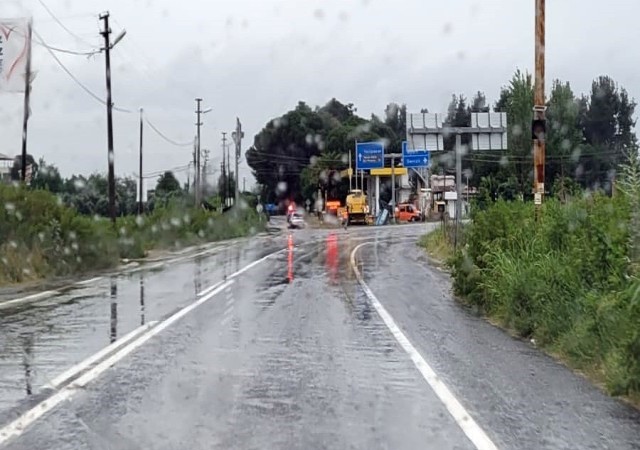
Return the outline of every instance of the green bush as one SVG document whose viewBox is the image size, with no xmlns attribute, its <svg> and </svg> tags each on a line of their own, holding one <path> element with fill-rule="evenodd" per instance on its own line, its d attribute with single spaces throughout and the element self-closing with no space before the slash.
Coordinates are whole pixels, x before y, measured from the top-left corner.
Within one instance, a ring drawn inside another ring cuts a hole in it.
<svg viewBox="0 0 640 450">
<path fill-rule="evenodd" d="M 142 217 L 128 216 L 118 218 L 115 229 L 108 219 L 99 216 L 91 217 L 79 214 L 76 210 L 65 206 L 55 195 L 43 190 L 30 190 L 15 186 L 0 185 L 0 264 L 0 284 L 12 283 L 52 276 L 61 276 L 102 269 L 116 266 L 121 258 L 143 258 L 150 249 L 157 248 L 172 249 L 214 240 L 233 238 L 255 233 L 261 230 L 260 221 L 254 210 L 244 206 L 222 214 L 194 208 L 177 199 L 155 209 L 150 215 Z"/>
<path fill-rule="evenodd" d="M 499 201 L 475 213 L 473 222 L 465 231 L 465 247 L 451 260 L 455 292 L 469 303 L 478 307 L 524 337 L 533 337 L 540 345 L 547 346 L 561 353 L 573 364 L 600 375 L 612 394 L 640 393 L 640 282 L 632 275 L 629 257 L 629 225 L 630 210 L 628 198 L 621 195 L 612 198 L 595 194 L 566 201 L 549 199 L 543 206 L 537 220 L 532 203 Z"/>
</svg>

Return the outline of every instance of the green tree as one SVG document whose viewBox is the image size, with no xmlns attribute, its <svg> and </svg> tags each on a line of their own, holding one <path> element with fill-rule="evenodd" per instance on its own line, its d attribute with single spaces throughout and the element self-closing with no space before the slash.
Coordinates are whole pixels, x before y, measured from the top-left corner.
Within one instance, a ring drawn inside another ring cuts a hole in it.
<svg viewBox="0 0 640 450">
<path fill-rule="evenodd" d="M 624 88 L 619 88 L 616 82 L 607 76 L 601 76 L 593 81 L 589 97 L 581 99 L 579 121 L 582 128 L 586 144 L 583 148 L 580 157 L 580 164 L 578 169 L 579 181 L 586 187 L 594 189 L 603 188 L 610 191 L 613 178 L 619 165 L 625 162 L 627 153 L 637 150 L 637 141 L 633 129 L 635 125 L 634 117 L 636 104 L 634 100 L 629 98 L 628 94 Z"/>
<path fill-rule="evenodd" d="M 172 171 L 165 171 L 159 178 L 155 190 L 157 195 L 163 195 L 165 196 L 173 194 L 180 193 L 181 191 L 180 183 L 175 176 Z"/>
<path fill-rule="evenodd" d="M 263 129 L 254 137 L 254 144 L 245 154 L 248 165 L 253 169 L 253 173 L 258 183 L 262 184 L 267 188 L 268 198 L 264 199 L 270 203 L 282 198 L 292 197 L 299 200 L 301 196 L 300 173 L 310 162 L 311 157 L 319 155 L 324 148 L 327 131 L 322 116 L 303 102 L 299 102 L 296 108 L 277 119 L 269 121 Z"/>
<path fill-rule="evenodd" d="M 33 178 L 31 184 L 32 187 L 38 189 L 44 189 L 54 193 L 59 193 L 64 192 L 64 182 L 60 174 L 58 169 L 55 165 L 46 163 L 43 157 L 39 159 L 38 166 L 38 170 L 36 174 Z"/>
<path fill-rule="evenodd" d="M 548 189 L 555 185 L 555 180 L 570 177 L 575 177 L 575 173 L 578 163 L 578 157 L 583 141 L 583 135 L 580 126 L 580 103 L 576 98 L 568 82 L 563 83 L 559 80 L 554 80 L 549 100 L 547 104 L 546 162 L 545 175 L 546 184 Z M 556 187 L 563 187 L 568 184 L 562 180 Z"/>
<path fill-rule="evenodd" d="M 12 181 L 20 181 L 22 176 L 21 174 L 22 166 L 22 155 L 19 155 L 14 158 L 14 161 L 12 167 L 10 171 L 10 176 Z M 37 176 L 38 166 L 33 156 L 29 154 L 26 154 L 27 167 L 31 166 L 31 175 L 32 179 Z"/>
<path fill-rule="evenodd" d="M 530 194 L 533 180 L 532 140 L 530 131 L 532 122 L 533 98 L 533 84 L 531 74 L 517 70 L 510 81 L 508 86 L 502 88 L 499 99 L 495 106 L 495 111 L 507 112 L 508 134 L 508 141 L 507 162 L 502 164 L 507 173 L 512 173 L 516 176 L 519 193 Z"/>
</svg>

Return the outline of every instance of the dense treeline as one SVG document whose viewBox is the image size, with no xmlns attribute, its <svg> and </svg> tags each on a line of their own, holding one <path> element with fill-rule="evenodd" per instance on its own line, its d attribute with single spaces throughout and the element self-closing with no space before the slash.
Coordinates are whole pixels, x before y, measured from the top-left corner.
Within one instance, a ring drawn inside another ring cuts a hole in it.
<svg viewBox="0 0 640 450">
<path fill-rule="evenodd" d="M 263 199 L 270 201 L 285 197 L 312 199 L 318 188 L 328 190 L 331 197 L 345 195 L 348 183 L 341 179 L 335 174 L 349 166 L 349 151 L 354 164 L 354 157 L 354 141 L 383 140 L 388 152 L 399 152 L 406 135 L 406 106 L 393 103 L 386 106 L 382 119 L 374 114 L 368 119 L 358 116 L 356 106 L 333 99 L 323 106 L 313 108 L 302 102 L 282 116 L 269 121 L 255 137 L 253 146 L 246 152 L 247 161 L 262 189 Z M 548 99 L 546 188 L 548 192 L 563 194 L 576 186 L 610 193 L 615 182 L 617 165 L 637 147 L 634 116 L 636 104 L 625 89 L 606 76 L 596 78 L 588 94 L 576 95 L 568 82 L 554 81 Z M 503 111 L 507 113 L 509 125 L 508 150 L 497 152 L 469 152 L 464 156 L 463 169 L 469 175 L 470 183 L 482 189 L 488 200 L 530 197 L 532 182 L 532 144 L 530 131 L 533 105 L 533 83 L 530 74 L 517 71 L 507 85 L 501 88 L 499 97 L 492 107 L 482 92 L 477 92 L 469 103 L 465 95 L 454 95 L 448 108 L 446 122 L 453 126 L 469 126 L 471 112 Z M 433 172 L 452 172 L 454 160 L 449 152 L 434 157 Z M 454 136 L 445 139 L 445 148 L 453 149 Z M 383 199 L 388 200 L 389 194 L 383 186 Z"/>
</svg>

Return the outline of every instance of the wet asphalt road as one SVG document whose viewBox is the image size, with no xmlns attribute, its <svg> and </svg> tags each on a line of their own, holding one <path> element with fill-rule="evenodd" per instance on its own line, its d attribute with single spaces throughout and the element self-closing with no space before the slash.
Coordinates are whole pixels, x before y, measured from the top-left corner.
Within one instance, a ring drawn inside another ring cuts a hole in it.
<svg viewBox="0 0 640 450">
<path fill-rule="evenodd" d="M 200 298 L 206 289 L 227 280 L 216 294 L 153 337 L 34 423 L 4 446 L 10 449 L 112 449 L 257 448 L 468 449 L 474 446 L 383 321 L 355 277 L 349 262 L 353 251 L 362 244 L 355 256 L 368 286 L 422 356 L 498 448 L 583 448 L 640 449 L 640 413 L 611 398 L 525 342 L 513 339 L 453 302 L 447 275 L 428 265 L 414 241 L 425 232 L 425 224 L 401 227 L 303 230 L 274 235 L 222 246 L 210 254 L 156 268 L 99 279 L 35 307 L 2 313 L 0 328 L 0 428 L 56 392 L 45 388 L 57 375 L 145 323 L 161 321 Z M 227 278 L 250 263 L 278 251 L 234 278 Z"/>
</svg>

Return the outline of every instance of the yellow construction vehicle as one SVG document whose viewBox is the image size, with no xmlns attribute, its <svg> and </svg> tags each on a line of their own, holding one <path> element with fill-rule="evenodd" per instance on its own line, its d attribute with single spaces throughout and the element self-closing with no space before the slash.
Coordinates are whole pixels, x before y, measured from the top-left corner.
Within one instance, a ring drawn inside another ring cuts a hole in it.
<svg viewBox="0 0 640 450">
<path fill-rule="evenodd" d="M 356 189 L 355 190 L 351 190 L 346 199 L 346 206 L 348 213 L 348 223 L 350 224 L 355 223 L 366 224 L 369 213 L 369 209 L 367 199 L 362 190 Z"/>
</svg>

